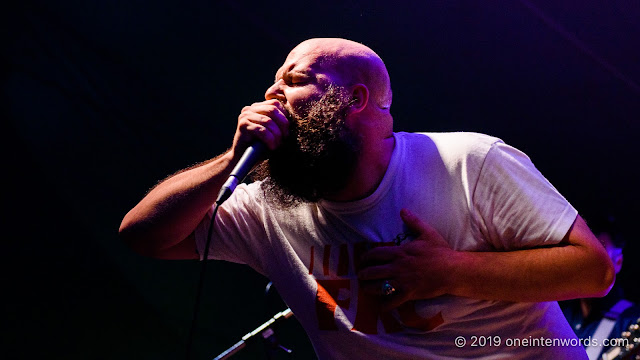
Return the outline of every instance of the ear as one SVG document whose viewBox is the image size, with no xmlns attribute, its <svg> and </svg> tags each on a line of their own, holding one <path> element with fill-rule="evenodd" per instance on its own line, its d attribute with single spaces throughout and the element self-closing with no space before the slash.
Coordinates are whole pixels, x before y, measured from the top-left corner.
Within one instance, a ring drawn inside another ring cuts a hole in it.
<svg viewBox="0 0 640 360">
<path fill-rule="evenodd" d="M 369 91 L 367 87 L 363 84 L 356 84 L 351 87 L 351 91 L 352 101 L 350 108 L 350 113 L 358 113 L 364 110 L 368 104 L 369 96 Z"/>
<path fill-rule="evenodd" d="M 614 260 L 613 260 L 615 272 L 616 274 L 620 272 L 622 266 L 623 260 L 623 256 L 621 252 L 618 256 L 616 256 Z"/>
</svg>

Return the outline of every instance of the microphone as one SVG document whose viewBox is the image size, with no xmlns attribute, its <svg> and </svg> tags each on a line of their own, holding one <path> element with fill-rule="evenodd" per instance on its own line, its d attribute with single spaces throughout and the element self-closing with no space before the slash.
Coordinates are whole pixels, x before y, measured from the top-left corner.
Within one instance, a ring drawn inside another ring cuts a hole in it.
<svg viewBox="0 0 640 360">
<path fill-rule="evenodd" d="M 237 186 L 246 176 L 253 167 L 261 160 L 268 150 L 265 144 L 260 141 L 256 141 L 246 149 L 242 157 L 232 171 L 229 177 L 220 190 L 216 203 L 216 204 L 220 205 L 229 198 Z"/>
</svg>

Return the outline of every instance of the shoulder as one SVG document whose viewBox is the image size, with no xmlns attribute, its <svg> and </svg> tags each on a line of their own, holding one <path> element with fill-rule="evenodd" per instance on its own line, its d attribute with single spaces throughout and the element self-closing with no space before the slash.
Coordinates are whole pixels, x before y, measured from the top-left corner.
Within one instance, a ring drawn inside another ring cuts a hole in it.
<svg viewBox="0 0 640 360">
<path fill-rule="evenodd" d="M 503 142 L 499 138 L 484 134 L 472 132 L 444 132 L 440 133 L 432 132 L 407 133 L 401 132 L 396 134 L 396 137 L 406 142 L 409 149 L 417 147 L 434 146 L 441 154 L 464 155 L 468 154 L 485 155 L 494 144 Z"/>
<path fill-rule="evenodd" d="M 254 212 L 258 212 L 257 210 L 262 209 L 264 200 L 264 192 L 261 186 L 262 180 L 249 183 L 243 183 L 239 184 L 229 198 L 221 206 L 221 208 L 231 212 L 243 211 Z"/>
<path fill-rule="evenodd" d="M 621 313 L 620 318 L 628 320 L 629 324 L 640 323 L 640 304 L 636 303 L 632 303 L 632 305 L 630 306 Z"/>
<path fill-rule="evenodd" d="M 400 142 L 405 144 L 406 150 L 412 157 L 420 156 L 416 154 L 426 154 L 431 158 L 435 157 L 441 161 L 443 165 L 451 171 L 460 170 L 479 170 L 488 154 L 495 144 L 505 144 L 499 138 L 479 133 L 469 132 L 448 132 L 444 133 L 426 132 L 418 133 L 397 133 L 396 137 Z"/>
</svg>

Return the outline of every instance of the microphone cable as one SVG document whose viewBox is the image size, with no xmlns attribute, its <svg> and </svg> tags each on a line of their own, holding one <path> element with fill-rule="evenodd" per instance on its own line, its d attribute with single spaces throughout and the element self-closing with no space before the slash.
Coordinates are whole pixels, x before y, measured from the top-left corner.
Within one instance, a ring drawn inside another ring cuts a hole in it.
<svg viewBox="0 0 640 360">
<path fill-rule="evenodd" d="M 203 260 L 199 282 L 197 288 L 193 317 L 187 341 L 186 360 L 190 360 L 192 344 L 196 326 L 198 313 L 200 305 L 210 245 L 218 207 L 231 196 L 237 186 L 248 174 L 253 167 L 257 164 L 267 151 L 266 145 L 258 140 L 245 149 L 244 153 L 236 165 L 231 172 L 227 180 L 222 186 L 219 192 L 210 221 L 206 244 L 204 249 Z"/>
<path fill-rule="evenodd" d="M 216 201 L 210 222 L 207 234 L 207 239 L 203 254 L 203 261 L 199 278 L 199 282 L 197 288 L 192 321 L 187 341 L 186 360 L 190 360 L 191 356 L 191 352 L 195 330 L 197 323 L 198 314 L 200 306 L 202 292 L 204 285 L 204 281 L 211 240 L 216 216 L 219 207 L 222 202 Z"/>
</svg>

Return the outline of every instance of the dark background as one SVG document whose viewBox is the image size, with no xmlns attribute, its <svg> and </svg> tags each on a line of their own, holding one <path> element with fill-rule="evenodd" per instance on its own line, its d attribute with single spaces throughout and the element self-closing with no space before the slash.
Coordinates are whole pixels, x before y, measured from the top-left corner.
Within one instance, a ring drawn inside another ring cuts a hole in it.
<svg viewBox="0 0 640 360">
<path fill-rule="evenodd" d="M 640 4 L 636 1 L 396 1 L 349 1 L 287 2 L 130 0 L 126 1 L 27 1 L 3 6 L 2 122 L 4 235 L 4 357 L 13 359 L 42 358 L 73 359 L 183 359 L 200 265 L 192 261 L 159 261 L 136 256 L 121 243 L 116 233 L 122 217 L 157 181 L 179 169 L 217 155 L 230 146 L 241 106 L 260 100 L 290 48 L 309 37 L 338 36 L 362 42 L 377 51 L 389 67 L 394 91 L 393 112 L 397 131 L 474 131 L 492 134 L 525 151 L 543 173 L 589 221 L 613 214 L 627 239 L 626 262 L 618 281 L 632 300 L 640 300 L 638 285 L 640 246 L 635 234 L 638 172 L 637 134 L 640 129 Z M 195 344 L 196 359 L 212 358 L 284 307 L 274 292 L 265 295 L 266 279 L 241 266 L 213 261 L 208 267 L 204 297 Z M 290 318 L 277 333 L 283 345 L 293 348 L 296 359 L 314 358 L 298 322 Z M 263 347 L 258 343 L 249 346 L 235 358 L 261 358 Z"/>
</svg>

